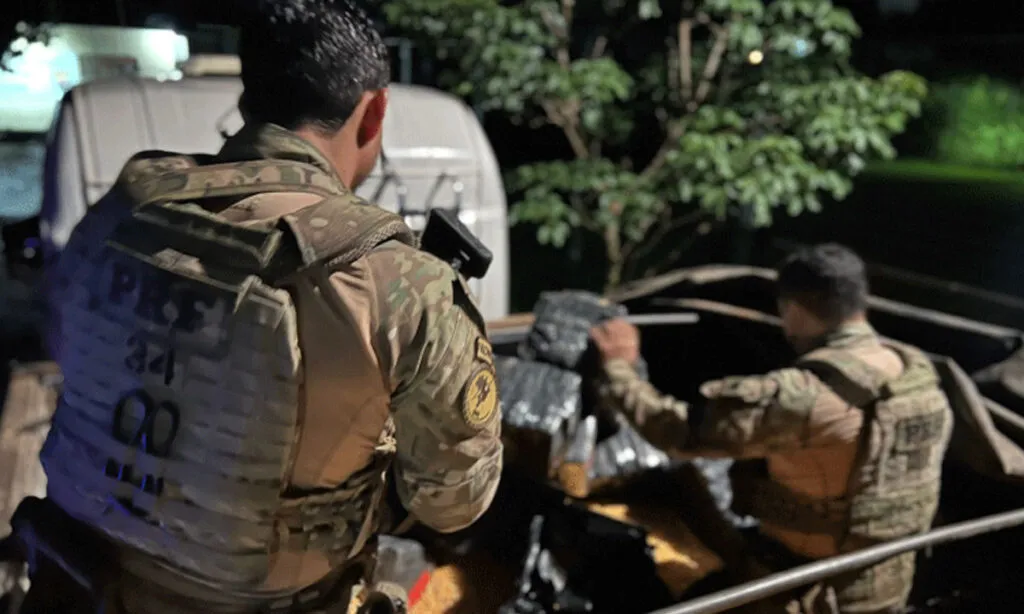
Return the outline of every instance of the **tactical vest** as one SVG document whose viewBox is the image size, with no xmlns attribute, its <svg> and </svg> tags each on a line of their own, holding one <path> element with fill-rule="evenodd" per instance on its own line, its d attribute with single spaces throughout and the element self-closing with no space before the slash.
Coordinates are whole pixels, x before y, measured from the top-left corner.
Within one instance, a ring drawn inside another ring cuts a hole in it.
<svg viewBox="0 0 1024 614">
<path fill-rule="evenodd" d="M 332 491 L 293 492 L 288 483 L 302 421 L 303 364 L 289 279 L 318 268 L 337 269 L 356 260 L 387 240 L 415 243 L 410 231 L 398 216 L 367 204 L 351 194 L 339 194 L 335 180 L 311 164 L 276 160 L 223 163 L 183 156 L 167 156 L 153 160 L 133 159 L 114 188 L 125 198 L 101 201 L 83 222 L 82 239 L 107 242 L 62 290 L 64 389 L 41 458 L 48 477 L 48 495 L 73 516 L 112 539 L 180 569 L 219 590 L 253 591 L 265 580 L 274 551 L 322 551 L 335 567 L 357 554 L 375 531 L 386 469 L 394 454 L 393 424 L 380 435 L 374 462 Z M 320 201 L 274 220 L 233 224 L 196 203 L 235 202 L 267 192 L 314 195 Z"/>
<path fill-rule="evenodd" d="M 810 353 L 798 362 L 799 367 L 812 371 L 843 399 L 864 412 L 864 424 L 859 441 L 858 456 L 850 476 L 846 499 L 845 539 L 841 547 L 848 550 L 925 531 L 929 528 L 937 510 L 943 456 L 952 432 L 952 416 L 948 401 L 940 386 L 938 376 L 931 362 L 923 353 L 908 346 L 892 344 L 890 348 L 898 354 L 904 363 L 904 371 L 898 378 L 890 379 L 846 350 L 826 348 Z"/>
<path fill-rule="evenodd" d="M 843 348 L 821 348 L 801 358 L 796 366 L 813 372 L 847 403 L 864 411 L 864 423 L 858 443 L 859 448 L 844 497 L 833 500 L 813 500 L 767 480 L 735 487 L 747 490 L 743 498 L 751 503 L 744 511 L 782 528 L 799 532 L 833 534 L 842 553 L 929 530 L 938 506 L 942 460 L 952 432 L 952 413 L 945 395 L 940 388 L 938 375 L 929 359 L 918 350 L 899 344 L 888 345 L 904 362 L 904 372 L 893 380 Z M 845 611 L 866 611 L 899 603 L 906 598 L 914 572 L 914 553 L 884 562 L 858 575 L 843 580 L 838 594 Z"/>
</svg>

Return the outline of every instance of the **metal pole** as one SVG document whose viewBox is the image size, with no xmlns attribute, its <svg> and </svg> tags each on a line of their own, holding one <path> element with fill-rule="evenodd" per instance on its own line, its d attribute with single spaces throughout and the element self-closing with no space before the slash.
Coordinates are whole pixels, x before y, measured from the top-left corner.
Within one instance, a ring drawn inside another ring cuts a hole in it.
<svg viewBox="0 0 1024 614">
<path fill-rule="evenodd" d="M 843 573 L 868 567 L 898 555 L 932 546 L 966 539 L 979 535 L 1024 525 L 1024 508 L 993 515 L 936 529 L 924 534 L 884 543 L 849 554 L 833 557 L 802 566 L 675 606 L 658 610 L 648 614 L 714 614 L 732 609 Z"/>
<path fill-rule="evenodd" d="M 638 327 L 655 326 L 682 325 L 691 325 L 699 322 L 699 315 L 695 313 L 686 312 L 682 313 L 648 314 L 628 315 L 625 319 Z M 491 342 L 500 344 L 517 343 L 526 337 L 533 323 L 524 325 L 504 328 L 494 331 L 489 335 Z"/>
<path fill-rule="evenodd" d="M 629 322 L 639 327 L 650 326 L 657 326 L 681 324 L 695 324 L 699 322 L 699 316 L 695 313 L 670 313 L 668 314 L 648 314 L 628 315 L 625 319 Z"/>
</svg>

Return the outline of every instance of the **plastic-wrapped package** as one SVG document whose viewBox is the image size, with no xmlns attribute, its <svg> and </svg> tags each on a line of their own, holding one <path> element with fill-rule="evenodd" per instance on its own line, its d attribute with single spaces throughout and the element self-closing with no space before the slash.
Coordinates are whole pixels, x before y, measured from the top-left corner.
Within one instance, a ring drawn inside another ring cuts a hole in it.
<svg viewBox="0 0 1024 614">
<path fill-rule="evenodd" d="M 609 407 L 592 407 L 603 416 L 600 421 L 589 418 L 581 434 L 576 429 L 584 413 L 595 413 L 583 407 L 584 403 L 599 403 L 598 399 L 583 395 L 582 382 L 596 366 L 595 355 L 588 352 L 590 328 L 602 320 L 629 315 L 626 308 L 592 293 L 578 291 L 544 292 L 534 308 L 535 322 L 519 348 L 520 360 L 505 358 L 496 363 L 504 410 L 506 441 L 511 441 L 516 464 L 534 475 L 558 478 L 567 493 L 583 498 L 595 489 L 618 484 L 645 471 L 667 465 L 668 457 L 650 444 Z M 614 433 L 598 441 L 598 421 Z M 648 369 L 642 358 L 635 367 L 642 378 L 647 379 Z"/>
<path fill-rule="evenodd" d="M 503 411 L 503 437 L 513 450 L 516 463 L 534 475 L 548 477 L 554 473 L 559 458 L 566 443 L 574 434 L 581 416 L 581 377 L 576 373 L 543 363 L 496 356 L 495 362 Z"/>
<path fill-rule="evenodd" d="M 409 606 L 416 606 L 435 567 L 428 557 L 424 546 L 417 541 L 382 534 L 378 539 L 378 548 L 377 561 L 372 580 L 372 584 L 390 583 L 400 586 L 405 592 L 409 600 Z"/>
<path fill-rule="evenodd" d="M 719 458 L 698 458 L 689 462 L 698 470 L 708 483 L 708 489 L 718 510 L 730 524 L 738 528 L 745 528 L 754 526 L 758 524 L 757 520 L 751 517 L 738 515 L 731 508 L 733 493 L 730 472 L 734 463 L 733 459 Z"/>
<path fill-rule="evenodd" d="M 574 497 L 581 498 L 588 497 L 590 490 L 590 478 L 596 454 L 598 430 L 597 417 L 592 415 L 582 419 L 571 440 L 567 443 L 564 454 L 559 464 L 557 473 L 559 482 L 566 493 Z"/>
<path fill-rule="evenodd" d="M 641 473 L 669 465 L 669 459 L 666 454 L 652 445 L 624 420 L 620 420 L 618 432 L 597 444 L 590 476 L 590 490 L 593 492 L 605 487 L 617 485 Z"/>
<path fill-rule="evenodd" d="M 625 316 L 629 313 L 624 306 L 612 303 L 593 293 L 577 291 L 544 292 L 533 309 L 535 320 L 527 336 L 520 345 L 519 354 L 524 359 L 540 361 L 575 371 L 588 348 L 590 328 L 599 321 L 615 317 Z"/>
</svg>

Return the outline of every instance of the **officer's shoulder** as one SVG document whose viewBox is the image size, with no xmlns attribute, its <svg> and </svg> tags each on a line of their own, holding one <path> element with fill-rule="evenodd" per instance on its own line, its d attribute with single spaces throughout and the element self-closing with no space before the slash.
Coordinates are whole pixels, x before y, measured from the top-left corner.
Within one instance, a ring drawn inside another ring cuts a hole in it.
<svg viewBox="0 0 1024 614">
<path fill-rule="evenodd" d="M 382 272 L 385 277 L 396 278 L 403 278 L 414 284 L 417 280 L 427 281 L 431 280 L 442 279 L 454 282 L 457 278 L 457 273 L 453 267 L 439 258 L 412 245 L 398 240 L 389 240 L 380 245 L 365 257 L 379 276 Z"/>
<path fill-rule="evenodd" d="M 462 303 L 458 274 L 451 265 L 430 254 L 399 241 L 387 241 L 365 256 L 381 304 L 389 306 L 392 311 L 408 314 L 427 312 L 441 314 Z"/>
</svg>

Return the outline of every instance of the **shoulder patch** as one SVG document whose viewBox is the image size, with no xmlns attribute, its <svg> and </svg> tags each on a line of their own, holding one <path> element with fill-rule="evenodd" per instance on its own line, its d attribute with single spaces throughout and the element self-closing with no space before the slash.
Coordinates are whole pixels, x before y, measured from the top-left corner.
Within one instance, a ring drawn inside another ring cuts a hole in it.
<svg viewBox="0 0 1024 614">
<path fill-rule="evenodd" d="M 472 427 L 479 428 L 488 423 L 498 408 L 498 392 L 493 365 L 487 364 L 477 369 L 462 392 L 462 413 L 465 420 Z"/>
<path fill-rule="evenodd" d="M 479 337 L 476 341 L 475 357 L 479 361 L 492 366 L 494 365 L 493 348 L 489 341 L 483 337 Z"/>
</svg>

